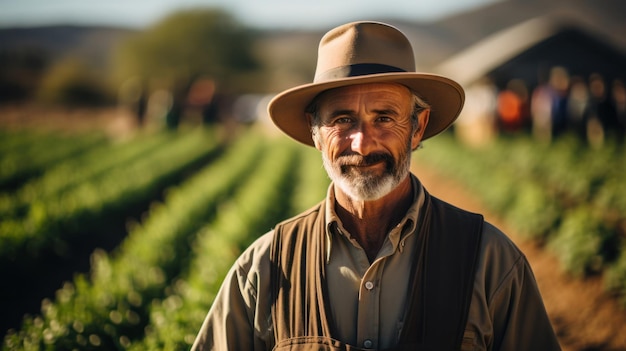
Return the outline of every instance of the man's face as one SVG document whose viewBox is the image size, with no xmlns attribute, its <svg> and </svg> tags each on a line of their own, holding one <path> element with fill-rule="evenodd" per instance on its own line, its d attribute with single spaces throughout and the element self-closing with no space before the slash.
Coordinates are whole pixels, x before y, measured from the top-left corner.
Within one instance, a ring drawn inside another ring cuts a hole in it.
<svg viewBox="0 0 626 351">
<path fill-rule="evenodd" d="M 398 84 L 382 83 L 349 86 L 330 90 L 319 96 L 318 104 L 319 128 L 314 127 L 314 139 L 316 146 L 322 153 L 325 168 L 331 179 L 342 191 L 355 200 L 364 201 L 375 200 L 387 194 L 409 175 L 411 152 L 419 144 L 427 121 L 428 111 L 421 112 L 418 131 L 412 128 L 411 115 L 413 108 L 412 96 L 408 88 Z"/>
</svg>

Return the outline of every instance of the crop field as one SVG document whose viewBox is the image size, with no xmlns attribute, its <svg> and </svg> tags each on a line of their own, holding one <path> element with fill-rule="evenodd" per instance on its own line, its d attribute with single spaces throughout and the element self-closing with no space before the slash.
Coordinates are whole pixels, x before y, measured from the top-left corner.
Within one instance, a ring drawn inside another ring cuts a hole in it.
<svg viewBox="0 0 626 351">
<path fill-rule="evenodd" d="M 273 224 L 314 204 L 324 196 L 328 182 L 315 152 L 282 139 L 271 139 L 252 131 L 245 131 L 229 144 L 218 143 L 215 130 L 196 129 L 186 131 L 156 133 L 137 137 L 124 143 L 110 143 L 98 135 L 63 137 L 55 135 L 4 134 L 1 143 L 3 170 L 11 165 L 13 172 L 2 172 L 0 203 L 0 256 L 2 270 L 12 279 L 3 291 L 5 308 L 37 286 L 36 277 L 52 274 L 55 269 L 50 262 L 69 262 L 86 247 L 99 247 L 116 228 L 109 223 L 121 220 L 126 224 L 120 244 L 108 251 L 98 248 L 91 254 L 89 270 L 57 285 L 55 294 L 43 299 L 40 312 L 27 317 L 4 338 L 4 349 L 179 349 L 188 346 L 199 326 L 226 271 L 235 258 L 251 241 L 272 228 Z"/>
<path fill-rule="evenodd" d="M 0 302 L 3 310 L 12 311 L 5 317 L 3 350 L 168 350 L 187 349 L 193 341 L 226 272 L 243 249 L 279 221 L 307 208 L 324 198 L 328 182 L 317 151 L 281 137 L 271 137 L 252 127 L 240 128 L 235 137 L 221 140 L 219 126 L 140 134 L 128 140 L 115 142 L 97 133 L 63 134 L 28 131 L 0 131 L 0 270 L 5 281 Z M 481 195 L 483 202 L 527 238 L 556 253 L 563 267 L 574 276 L 605 275 L 606 290 L 620 298 L 626 296 L 626 184 L 626 151 L 623 146 L 609 145 L 597 151 L 574 140 L 565 138 L 545 147 L 526 138 L 501 139 L 488 150 L 467 149 L 445 134 L 426 143 L 425 150 L 415 153 L 416 162 L 432 166 Z"/>
<path fill-rule="evenodd" d="M 476 149 L 464 147 L 448 134 L 428 142 L 428 151 L 419 153 L 419 161 L 428 164 L 461 183 L 480 197 L 487 208 L 504 219 L 507 224 L 526 239 L 534 241 L 555 254 L 564 270 L 575 277 L 582 278 L 595 275 L 603 276 L 607 293 L 616 295 L 626 307 L 626 146 L 610 143 L 598 149 L 592 148 L 574 137 L 564 137 L 547 146 L 526 137 L 501 138 L 487 148 Z"/>
</svg>

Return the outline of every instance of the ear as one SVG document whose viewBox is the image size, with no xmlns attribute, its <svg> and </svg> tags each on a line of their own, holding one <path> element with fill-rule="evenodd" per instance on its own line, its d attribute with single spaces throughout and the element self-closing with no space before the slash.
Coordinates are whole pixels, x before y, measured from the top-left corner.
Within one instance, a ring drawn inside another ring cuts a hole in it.
<svg viewBox="0 0 626 351">
<path fill-rule="evenodd" d="M 320 146 L 318 139 L 320 139 L 313 136 L 312 127 L 312 121 L 313 115 L 310 113 L 305 113 L 305 117 L 307 121 L 309 128 L 309 129 L 311 132 L 312 137 L 314 144 L 317 149 L 321 151 L 321 144 Z"/>
<path fill-rule="evenodd" d="M 422 140 L 425 130 L 429 120 L 430 109 L 424 109 L 418 116 L 418 125 L 412 136 L 412 141 L 411 145 L 413 150 L 417 149 L 417 148 Z"/>
</svg>

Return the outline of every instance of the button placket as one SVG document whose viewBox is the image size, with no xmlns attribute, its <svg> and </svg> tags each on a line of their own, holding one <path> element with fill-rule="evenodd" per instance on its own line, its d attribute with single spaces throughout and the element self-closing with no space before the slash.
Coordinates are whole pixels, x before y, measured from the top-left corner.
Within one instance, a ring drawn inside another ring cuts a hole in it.
<svg viewBox="0 0 626 351">
<path fill-rule="evenodd" d="M 377 337 L 380 332 L 380 290 L 378 284 L 384 260 L 379 258 L 372 264 L 362 278 L 361 285 L 361 291 L 359 301 L 359 308 L 357 328 L 357 342 L 365 349 L 374 349 L 378 347 L 378 342 Z"/>
</svg>

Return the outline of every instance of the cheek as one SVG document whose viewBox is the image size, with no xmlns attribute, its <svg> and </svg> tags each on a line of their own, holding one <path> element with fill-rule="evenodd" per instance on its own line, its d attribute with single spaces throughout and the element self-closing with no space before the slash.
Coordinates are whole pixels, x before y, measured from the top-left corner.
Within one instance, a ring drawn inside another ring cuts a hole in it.
<svg viewBox="0 0 626 351">
<path fill-rule="evenodd" d="M 407 134 L 407 130 L 398 128 L 397 129 L 393 129 L 388 131 L 385 135 L 385 139 L 391 141 L 399 143 L 403 143 L 410 138 L 410 136 L 408 132 Z"/>
<path fill-rule="evenodd" d="M 336 155 L 341 153 L 349 144 L 349 138 L 345 135 L 347 134 L 340 131 L 340 130 L 329 128 L 321 128 L 320 130 L 319 139 L 321 147 L 321 151 L 327 153 L 333 160 Z"/>
<path fill-rule="evenodd" d="M 411 131 L 411 124 L 406 126 L 397 126 L 396 128 L 392 128 L 387 131 L 385 135 L 385 140 L 390 143 L 390 147 L 392 144 L 394 149 L 401 148 L 405 148 L 409 145 L 411 145 L 412 138 Z"/>
</svg>

